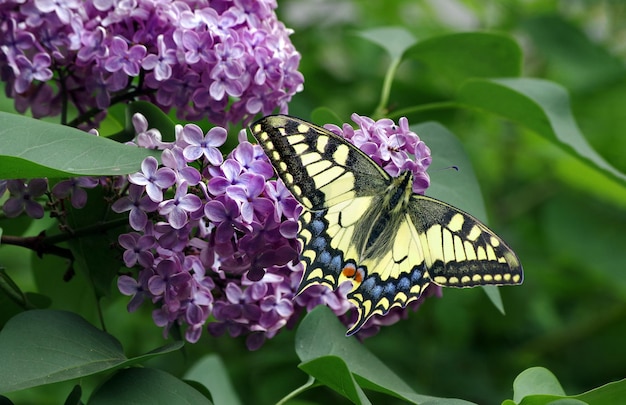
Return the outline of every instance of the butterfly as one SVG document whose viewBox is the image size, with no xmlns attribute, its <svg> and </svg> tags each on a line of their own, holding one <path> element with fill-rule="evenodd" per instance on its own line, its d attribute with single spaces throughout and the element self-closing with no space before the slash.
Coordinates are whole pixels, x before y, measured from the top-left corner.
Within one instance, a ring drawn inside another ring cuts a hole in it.
<svg viewBox="0 0 626 405">
<path fill-rule="evenodd" d="M 471 287 L 479 285 L 502 285 L 523 283 L 523 272 L 519 259 L 503 240 L 473 216 L 444 202 L 412 192 L 413 172 L 405 171 L 393 178 L 363 152 L 343 138 L 321 127 L 297 118 L 284 115 L 273 115 L 262 118 L 251 125 L 251 132 L 265 152 L 279 177 L 304 209 L 299 221 L 298 237 L 303 245 L 301 256 L 305 268 L 297 294 L 314 285 L 323 285 L 334 290 L 347 279 L 353 284 L 346 298 L 357 308 L 357 319 L 347 332 L 348 336 L 354 334 L 375 314 L 384 315 L 393 307 L 402 307 L 419 298 L 429 284 L 452 287 Z"/>
</svg>

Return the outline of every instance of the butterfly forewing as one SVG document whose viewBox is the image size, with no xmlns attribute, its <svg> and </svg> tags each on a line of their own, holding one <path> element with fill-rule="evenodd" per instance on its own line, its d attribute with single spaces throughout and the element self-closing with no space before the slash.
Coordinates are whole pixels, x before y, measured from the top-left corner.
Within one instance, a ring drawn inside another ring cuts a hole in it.
<svg viewBox="0 0 626 405">
<path fill-rule="evenodd" d="M 460 288 L 489 284 L 520 284 L 523 277 L 522 268 L 516 255 L 498 236 L 469 214 L 440 201 L 411 193 L 412 174 L 405 173 L 394 179 L 364 153 L 344 139 L 325 129 L 296 118 L 278 115 L 263 118 L 252 125 L 252 132 L 268 156 L 278 175 L 305 209 L 300 218 L 299 238 L 303 244 L 302 259 L 305 269 L 298 293 L 312 285 L 323 285 L 335 290 L 345 280 L 353 283 L 347 298 L 357 307 L 358 317 L 347 333 L 354 334 L 374 314 L 385 315 L 392 307 L 402 307 L 419 298 L 429 283 Z"/>
<path fill-rule="evenodd" d="M 361 151 L 342 138 L 321 127 L 296 118 L 277 115 L 263 118 L 252 125 L 252 132 L 268 156 L 278 175 L 295 197 L 308 210 L 319 210 L 362 196 L 374 195 L 391 181 L 390 176 L 377 165 L 372 165 L 369 158 Z"/>
</svg>

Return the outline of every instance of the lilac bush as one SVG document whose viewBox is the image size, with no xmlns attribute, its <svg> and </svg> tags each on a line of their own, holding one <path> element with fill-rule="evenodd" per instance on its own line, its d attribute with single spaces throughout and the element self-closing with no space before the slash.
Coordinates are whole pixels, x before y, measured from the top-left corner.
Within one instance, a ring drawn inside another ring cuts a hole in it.
<svg viewBox="0 0 626 405">
<path fill-rule="evenodd" d="M 67 111 L 68 102 L 78 111 L 78 117 L 71 123 L 86 128 L 96 127 L 111 104 L 139 99 L 148 100 L 166 111 L 174 107 L 179 117 L 192 120 L 206 118 L 218 125 L 247 121 L 257 113 L 268 114 L 276 108 L 285 113 L 290 98 L 302 89 L 303 77 L 298 71 L 300 56 L 289 40 L 290 30 L 277 20 L 274 1 L 220 0 L 155 1 L 137 0 L 132 2 L 57 0 L 2 1 L 0 9 L 0 78 L 7 83 L 7 96 L 14 98 L 16 109 L 23 114 L 29 107 L 34 117 L 54 116 Z"/>
<path fill-rule="evenodd" d="M 117 279 L 120 293 L 131 296 L 127 310 L 133 311 L 146 301 L 154 305 L 153 320 L 167 334 L 172 327 L 183 327 L 187 341 L 196 342 L 206 329 L 212 335 L 246 336 L 248 348 L 255 349 L 282 329 L 294 326 L 301 314 L 319 305 L 327 305 L 347 326 L 354 323 L 356 314 L 346 297 L 351 287 L 347 281 L 334 292 L 323 286 L 312 286 L 296 296 L 304 266 L 299 262 L 300 244 L 297 239 L 298 221 L 302 208 L 280 180 L 275 180 L 274 171 L 260 146 L 248 143 L 245 129 L 239 133 L 237 146 L 224 158 L 220 150 L 228 136 L 225 128 L 215 126 L 205 133 L 195 124 L 177 125 L 174 142 L 163 142 L 159 130 L 148 128 L 146 118 L 137 113 L 133 119 L 136 135 L 134 142 L 141 147 L 162 149 L 162 163 L 150 156 L 142 162 L 140 171 L 112 181 L 85 177 L 60 181 L 46 194 L 48 185 L 45 179 L 11 180 L 0 183 L 0 191 L 10 193 L 2 209 L 8 217 L 23 213 L 40 219 L 45 211 L 39 201 L 45 196 L 52 210 L 62 214 L 65 199 L 77 209 L 86 205 L 86 189 L 101 185 L 107 188 L 107 195 L 117 195 L 111 206 L 114 212 L 127 214 L 131 231 L 120 235 L 118 240 L 124 265 L 132 270 Z M 353 119 L 359 127 L 327 125 L 328 129 L 358 145 L 391 174 L 410 169 L 414 174 L 414 191 L 421 192 L 430 184 L 426 171 L 431 161 L 429 148 L 408 127 L 406 119 L 402 118 L 399 126 L 387 119 L 376 121 L 354 114 Z M 439 287 L 433 286 L 407 309 L 393 308 L 386 316 L 373 316 L 356 335 L 362 339 L 375 334 L 381 326 L 394 323 L 418 307 L 425 297 L 440 293 Z"/>
<path fill-rule="evenodd" d="M 24 213 L 37 219 L 44 215 L 43 199 L 62 222 L 66 199 L 75 209 L 86 206 L 87 189 L 102 185 L 113 198 L 111 210 L 127 215 L 131 231 L 118 236 L 123 264 L 132 270 L 118 278 L 118 289 L 131 298 L 127 309 L 134 312 L 145 300 L 154 304 L 153 319 L 167 334 L 172 327 L 183 327 L 187 341 L 196 342 L 205 330 L 214 335 L 247 336 L 247 346 L 253 350 L 284 328 L 294 326 L 302 312 L 326 304 L 347 326 L 353 323 L 356 315 L 346 297 L 351 287 L 347 282 L 335 291 L 316 285 L 295 296 L 304 269 L 299 261 L 298 219 L 302 209 L 281 181 L 274 180 L 274 171 L 260 147 L 247 142 L 245 130 L 240 132 L 238 145 L 224 157 L 228 124 L 248 123 L 256 114 L 268 114 L 277 109 L 284 113 L 292 96 L 302 89 L 303 79 L 298 70 L 300 56 L 289 40 L 290 31 L 276 19 L 274 1 L 222 0 L 155 1 L 137 0 L 132 2 L 57 0 L 4 1 L 0 5 L 0 69 L 8 97 L 14 97 L 17 111 L 30 110 L 35 118 L 61 114 L 64 124 L 71 104 L 79 116 L 69 124 L 87 129 L 96 128 L 112 104 L 140 99 L 150 101 L 165 111 L 174 108 L 180 118 L 191 120 L 207 118 L 215 125 L 205 133 L 197 124 L 178 125 L 174 142 L 165 142 L 159 130 L 149 127 L 146 117 L 136 113 L 133 118 L 136 146 L 162 151 L 161 162 L 150 156 L 141 163 L 141 171 L 119 179 L 73 178 L 57 182 L 49 193 L 46 179 L 0 181 L 0 194 L 10 193 L 2 208 L 8 218 Z M 421 193 L 429 186 L 430 151 L 402 118 L 397 125 L 387 118 L 377 121 L 354 114 L 355 129 L 347 124 L 327 128 L 360 147 L 393 176 L 410 169 L 414 175 L 413 191 Z M 381 325 L 391 324 L 407 314 L 407 309 L 395 308 L 384 317 L 373 316 L 357 334 L 362 338 L 376 333 Z M 440 290 L 434 285 L 408 308 L 416 309 L 424 298 Z"/>
<path fill-rule="evenodd" d="M 118 212 L 130 211 L 129 222 L 134 231 L 120 236 L 119 243 L 125 250 L 123 256 L 126 267 L 138 268 L 137 276 L 122 275 L 117 283 L 121 292 L 132 297 L 127 309 L 135 310 L 144 299 L 156 304 L 152 319 L 167 332 L 173 325 L 186 326 L 186 340 L 197 342 L 205 327 L 214 337 L 227 333 L 232 337 L 246 335 L 249 349 L 255 349 L 282 329 L 294 325 L 302 312 L 318 305 L 328 305 L 347 326 L 354 322 L 356 314 L 346 297 L 350 289 L 349 281 L 334 291 L 322 286 L 314 286 L 295 296 L 303 271 L 299 259 L 300 246 L 297 240 L 298 219 L 302 209 L 280 180 L 274 180 L 273 169 L 260 147 L 247 142 L 245 130 L 240 132 L 238 146 L 223 159 L 218 149 L 226 139 L 226 130 L 215 126 L 205 134 L 194 124 L 177 127 L 175 142 L 164 144 L 163 165 L 158 167 L 156 159 L 149 157 L 144 160 L 141 172 L 129 175 L 128 195 L 114 203 L 113 209 Z M 426 170 L 431 161 L 429 148 L 408 127 L 406 119 L 401 119 L 399 126 L 386 119 L 376 121 L 353 114 L 353 120 L 360 125 L 356 130 L 346 124 L 342 127 L 328 126 L 330 130 L 350 140 L 365 150 L 391 174 L 410 169 L 414 174 L 414 190 L 421 192 L 430 184 Z M 407 309 L 395 308 L 384 317 L 376 316 L 370 319 L 357 335 L 362 338 L 375 334 L 381 325 L 393 324 L 409 313 Z M 143 118 L 136 117 L 138 143 L 155 144 L 140 135 L 146 133 Z M 434 285 L 417 301 L 408 307 L 415 310 L 425 297 L 441 291 Z M 161 139 L 157 130 L 151 130 L 152 139 Z"/>
</svg>

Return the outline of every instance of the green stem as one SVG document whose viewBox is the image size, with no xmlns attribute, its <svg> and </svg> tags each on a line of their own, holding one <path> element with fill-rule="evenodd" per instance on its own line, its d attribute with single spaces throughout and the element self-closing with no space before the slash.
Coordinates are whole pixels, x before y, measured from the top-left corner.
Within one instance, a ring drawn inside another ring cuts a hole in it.
<svg viewBox="0 0 626 405">
<path fill-rule="evenodd" d="M 310 375 L 308 380 L 305 384 L 288 394 L 276 403 L 276 405 L 283 405 L 287 403 L 290 399 L 294 398 L 301 393 L 304 392 L 313 386 L 315 382 L 315 378 L 311 376 Z"/>
<path fill-rule="evenodd" d="M 392 83 L 396 72 L 401 62 L 401 58 L 393 59 L 388 69 L 384 79 L 383 86 L 381 92 L 381 97 L 379 103 L 374 112 L 372 118 L 376 120 L 386 116 L 387 112 L 387 106 L 389 99 L 391 88 Z"/>
<path fill-rule="evenodd" d="M 65 233 L 48 237 L 43 232 L 37 236 L 23 237 L 8 235 L 3 235 L 0 239 L 0 244 L 19 246 L 32 250 L 40 257 L 46 254 L 51 254 L 71 260 L 73 260 L 73 255 L 69 249 L 56 246 L 60 243 L 73 239 L 93 234 L 100 233 L 126 225 L 128 222 L 128 218 L 119 218 L 111 221 L 102 222 L 82 228 L 76 230 L 70 233 Z"/>
</svg>

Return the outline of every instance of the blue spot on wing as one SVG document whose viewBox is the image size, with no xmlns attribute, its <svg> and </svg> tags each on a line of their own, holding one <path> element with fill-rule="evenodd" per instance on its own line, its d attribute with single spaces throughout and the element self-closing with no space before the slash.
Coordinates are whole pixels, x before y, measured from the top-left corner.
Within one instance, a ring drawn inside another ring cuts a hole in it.
<svg viewBox="0 0 626 405">
<path fill-rule="evenodd" d="M 327 251 L 322 251 L 317 257 L 317 261 L 321 264 L 326 266 L 330 263 L 331 259 L 331 254 Z"/>
<path fill-rule="evenodd" d="M 325 229 L 324 223 L 320 220 L 319 219 L 315 219 L 309 224 L 309 228 L 314 236 L 319 236 Z"/>
<path fill-rule="evenodd" d="M 405 292 L 409 290 L 411 285 L 410 280 L 406 277 L 402 277 L 398 282 L 398 290 Z"/>
<path fill-rule="evenodd" d="M 317 236 L 319 237 L 316 237 L 311 241 L 310 246 L 314 248 L 317 252 L 323 251 L 325 250 L 327 246 L 327 242 L 325 238 L 321 236 Z"/>
<path fill-rule="evenodd" d="M 396 291 L 396 287 L 392 280 L 391 282 L 386 283 L 384 287 L 384 292 L 386 296 L 391 297 L 395 296 Z"/>
<path fill-rule="evenodd" d="M 329 265 L 328 266 L 329 271 L 334 274 L 339 274 L 339 273 L 343 268 L 343 261 L 341 256 L 337 255 L 337 256 L 333 257 Z"/>
</svg>

